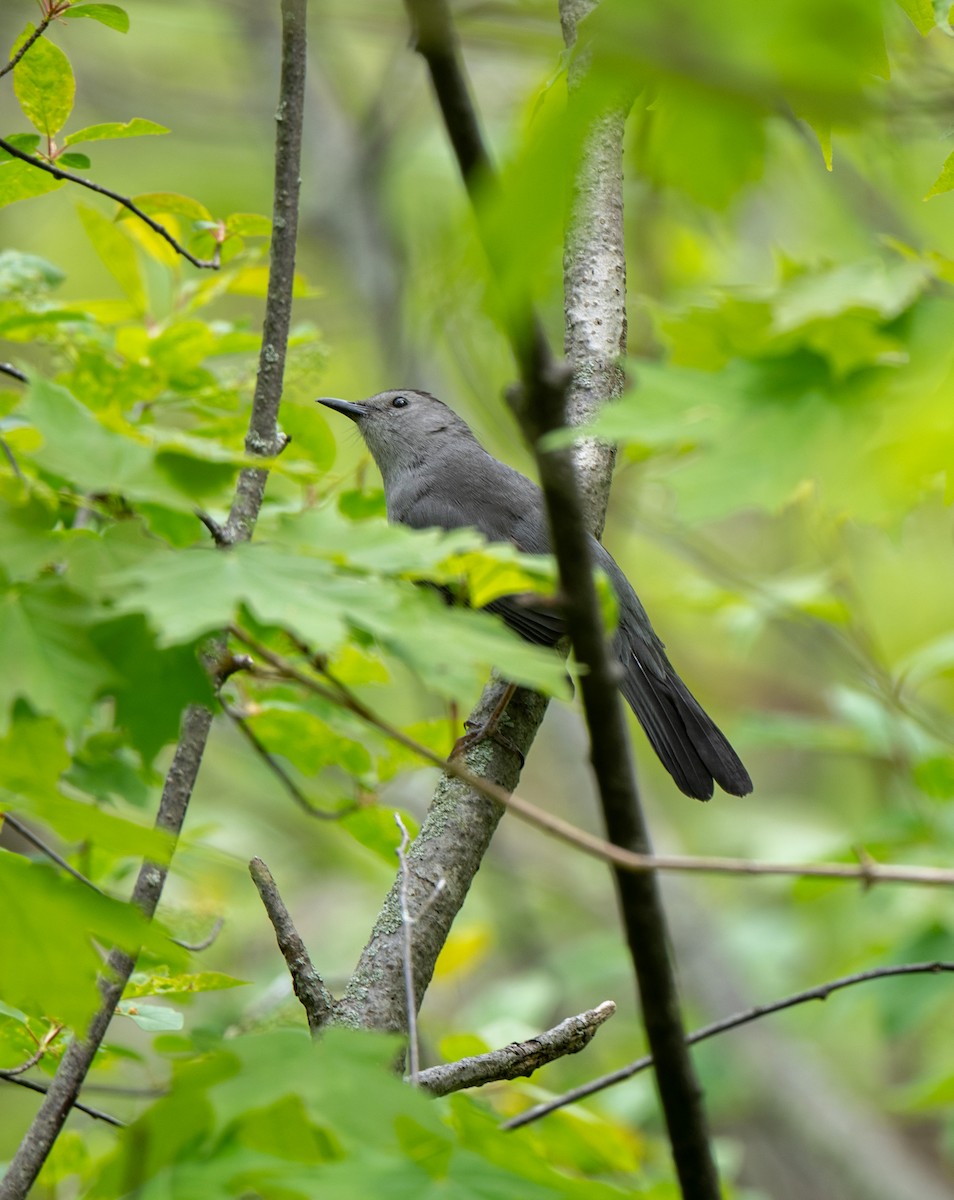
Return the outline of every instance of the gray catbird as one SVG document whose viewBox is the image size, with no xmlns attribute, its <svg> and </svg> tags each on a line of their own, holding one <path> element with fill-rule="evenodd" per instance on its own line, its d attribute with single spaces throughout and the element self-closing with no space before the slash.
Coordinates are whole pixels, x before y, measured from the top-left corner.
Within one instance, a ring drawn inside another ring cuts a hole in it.
<svg viewBox="0 0 954 1200">
<path fill-rule="evenodd" d="M 475 527 L 491 541 L 509 542 L 528 554 L 549 554 L 550 542 L 543 496 L 538 486 L 485 451 L 464 421 L 434 396 L 418 390 L 384 391 L 360 403 L 325 397 L 318 402 L 354 419 L 382 475 L 389 521 L 417 528 Z M 738 756 L 674 671 L 637 595 L 612 557 L 594 537 L 590 541 L 593 563 L 608 574 L 618 599 L 619 621 L 613 644 L 622 669 L 620 688 L 665 767 L 685 794 L 703 800 L 712 797 L 714 780 L 727 792 L 742 796 L 752 791 L 751 779 Z M 529 606 L 521 599 L 503 597 L 487 605 L 527 641 L 551 646 L 564 634 L 560 616 L 550 608 Z"/>
</svg>

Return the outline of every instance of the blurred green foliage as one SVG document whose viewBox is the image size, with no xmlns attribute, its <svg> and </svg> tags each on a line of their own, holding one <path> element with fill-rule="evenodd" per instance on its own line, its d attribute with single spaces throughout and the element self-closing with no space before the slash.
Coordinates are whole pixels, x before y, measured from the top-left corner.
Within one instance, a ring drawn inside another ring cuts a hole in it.
<svg viewBox="0 0 954 1200">
<path fill-rule="evenodd" d="M 661 846 L 761 857 L 850 860 L 860 845 L 881 860 L 946 863 L 954 835 L 954 587 L 950 512 L 954 414 L 954 174 L 947 148 L 954 38 L 942 5 L 785 0 L 769 5 L 604 0 L 581 28 L 593 63 L 571 106 L 564 101 L 567 65 L 551 7 L 536 0 L 460 11 L 465 53 L 505 185 L 479 215 L 505 288 L 489 297 L 485 263 L 397 5 L 315 0 L 299 283 L 281 421 L 293 441 L 274 464 L 256 541 L 222 554 L 211 547 L 194 509 L 224 519 L 241 466 L 266 276 L 276 13 L 252 1 L 226 6 L 140 2 L 131 19 L 114 5 L 79 4 L 0 83 L 7 142 L 130 195 L 199 258 L 221 245 L 222 270 L 196 272 L 131 214 L 0 152 L 0 340 L 30 386 L 0 375 L 0 807 L 26 819 L 108 897 L 60 875 L 7 827 L 0 855 L 0 1068 L 24 1062 L 59 1023 L 39 1070 L 48 1072 L 96 1003 L 97 946 L 147 944 L 94 1081 L 172 1090 L 159 1098 L 102 1100 L 134 1123 L 119 1135 L 82 1117 L 59 1141 L 38 1196 L 675 1195 L 646 1081 L 511 1136 L 496 1132 L 496 1118 L 637 1055 L 629 976 L 602 867 L 505 826 L 443 955 L 423 1014 L 426 1055 L 500 1045 L 613 995 L 622 1011 L 585 1053 L 490 1095 L 426 1102 L 391 1077 L 392 1044 L 338 1033 L 315 1047 L 301 1033 L 271 936 L 243 867 L 254 853 L 268 860 L 331 988 L 345 980 L 394 869 L 395 809 L 420 817 L 432 778 L 410 756 L 345 709 L 282 680 L 231 679 L 226 700 L 329 822 L 306 817 L 225 715 L 218 718 L 158 926 L 149 931 L 122 900 L 142 854 L 164 861 L 169 846 L 148 826 L 185 704 L 216 703 L 199 655 L 209 635 L 235 621 L 302 666 L 314 653 L 371 707 L 441 753 L 456 737 L 447 702 L 467 709 L 489 667 L 561 696 L 564 668 L 476 611 L 445 607 L 427 581 L 482 605 L 503 591 L 551 587 L 548 568 L 462 534 L 415 534 L 385 526 L 381 493 L 361 448 L 339 447 L 313 396 L 367 394 L 406 380 L 454 401 L 497 455 L 527 465 L 498 394 L 513 372 L 494 322 L 533 298 L 560 341 L 560 268 L 566 188 L 592 116 L 620 94 L 633 98 L 625 161 L 632 388 L 595 427 L 623 446 L 606 539 L 634 581 L 678 665 L 753 767 L 755 797 L 688 807 L 636 741 Z M 693 935 L 720 947 L 725 970 L 753 1004 L 863 966 L 951 955 L 952 913 L 946 892 L 725 879 L 691 884 L 693 912 L 674 939 L 700 1019 L 720 1002 L 692 979 Z M 875 984 L 777 1020 L 783 1036 L 813 1047 L 862 1112 L 915 1129 L 950 1173 L 954 1065 L 945 978 Z M 527 769 L 525 794 L 582 825 L 594 824 L 580 734 L 565 712 L 553 712 Z M 767 1082 L 724 1041 L 699 1055 L 717 1129 L 743 1142 Z M 10 1156 L 33 1111 L 28 1093 L 3 1087 L 0 1157 Z M 12 51 L 30 33 L 28 4 L 6 4 L 0 30 Z M 166 936 L 198 942 L 223 912 L 224 934 L 195 960 Z"/>
</svg>

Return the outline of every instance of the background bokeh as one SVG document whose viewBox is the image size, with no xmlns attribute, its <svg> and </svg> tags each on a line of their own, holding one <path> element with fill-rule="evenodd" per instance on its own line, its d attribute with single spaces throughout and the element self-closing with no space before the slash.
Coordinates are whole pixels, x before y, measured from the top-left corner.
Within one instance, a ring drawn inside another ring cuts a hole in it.
<svg viewBox="0 0 954 1200">
<path fill-rule="evenodd" d="M 632 389 L 604 426 L 622 445 L 604 540 L 636 586 L 677 668 L 742 753 L 756 784 L 754 795 L 698 805 L 678 794 L 632 723 L 639 772 L 658 850 L 785 861 L 853 861 L 864 852 L 886 862 L 949 864 L 954 830 L 951 454 L 954 449 L 954 198 L 943 191 L 927 200 L 950 149 L 953 31 L 918 8 L 788 0 L 759 15 L 737 0 L 714 17 L 677 3 L 603 6 L 614 50 L 600 63 L 608 78 L 637 81 L 624 161 Z M 316 0 L 312 6 L 299 268 L 311 289 L 297 300 L 295 318 L 310 340 L 288 371 L 293 452 L 314 474 L 275 480 L 272 501 L 291 510 L 338 489 L 375 489 L 375 473 L 353 431 L 309 407 L 313 395 L 362 396 L 401 384 L 431 389 L 463 413 L 492 453 L 529 472 L 531 461 L 501 395 L 515 371 L 487 300 L 485 270 L 456 172 L 399 4 Z M 718 1039 L 697 1053 L 725 1163 L 753 1196 L 841 1196 L 943 1195 L 954 1183 L 954 1019 L 947 976 L 872 983 Z M 125 37 L 89 21 L 62 22 L 52 31 L 78 75 L 74 127 L 141 116 L 170 127 L 170 135 L 97 145 L 92 176 L 123 193 L 183 192 L 218 214 L 269 211 L 278 42 L 275 6 L 242 0 L 223 5 L 136 0 Z M 346 982 L 394 869 L 339 823 L 309 820 L 225 720 L 214 731 L 166 902 L 201 928 L 223 914 L 227 923 L 200 965 L 248 980 L 249 986 L 198 998 L 185 1010 L 186 1032 L 199 1040 L 292 1013 L 284 967 L 244 865 L 253 854 L 268 862 L 331 990 Z M 549 1067 L 539 1086 L 558 1091 L 641 1053 L 632 982 L 605 868 L 507 818 L 447 946 L 421 1016 L 426 1059 L 516 1039 L 611 997 L 621 1011 L 584 1054 Z M 665 881 L 691 1025 L 857 970 L 902 961 L 952 958 L 950 889 L 697 876 Z M 561 42 L 555 4 L 460 4 L 459 28 L 483 123 L 506 178 L 522 182 L 510 214 L 514 271 L 528 276 L 556 344 L 561 339 L 560 238 L 520 238 L 561 208 L 564 162 L 541 167 L 533 148 L 543 141 L 555 157 Z M 112 209 L 69 188 L 0 209 L 0 248 L 39 255 L 65 273 L 55 298 L 62 307 L 123 298 L 77 215 L 76 202 Z M 532 801 L 591 830 L 599 825 L 577 707 L 555 702 L 529 760 L 520 791 Z M 377 709 L 403 723 L 444 720 L 446 705 L 399 669 L 372 693 Z M 604 1094 L 593 1106 L 631 1127 L 659 1131 L 651 1084 L 643 1078 Z M 112 1063 L 114 1082 L 163 1084 L 168 1067 L 142 1031 L 116 1031 L 142 1059 Z M 379 800 L 422 816 L 435 774 L 407 769 L 381 785 Z M 33 1101 L 8 1087 L 0 1091 L 0 1157 L 8 1157 L 26 1127 Z M 28 371 L 57 373 L 63 348 L 16 339 L 1 351 Z M 157 263 L 146 265 L 156 327 L 174 315 L 177 279 Z M 258 329 L 262 296 L 229 293 L 216 300 L 215 316 Z M 329 804 L 352 798 L 357 784 L 331 769 L 308 785 Z M 0 8 L 0 43 L 12 45 L 33 9 L 10 0 Z M 0 80 L 3 129 L 24 128 L 11 89 Z M 82 1136 L 105 1147 L 110 1135 L 91 1126 Z M 248 400 L 248 370 L 234 384 Z"/>
</svg>

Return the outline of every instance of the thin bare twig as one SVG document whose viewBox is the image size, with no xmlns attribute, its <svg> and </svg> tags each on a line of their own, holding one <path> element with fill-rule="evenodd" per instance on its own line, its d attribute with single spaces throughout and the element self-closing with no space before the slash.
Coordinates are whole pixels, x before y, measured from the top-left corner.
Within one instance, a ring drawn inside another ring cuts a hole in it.
<svg viewBox="0 0 954 1200">
<path fill-rule="evenodd" d="M 63 4 L 54 4 L 44 16 L 32 34 L 28 37 L 11 58 L 0 70 L 0 78 L 13 70 L 34 43 L 44 34 L 49 25 L 65 8 L 69 7 L 69 3 Z"/>
<path fill-rule="evenodd" d="M 209 934 L 198 943 L 190 943 L 184 940 L 173 938 L 169 938 L 174 944 L 192 953 L 198 953 L 207 949 L 215 942 L 225 923 L 223 917 L 217 917 Z"/>
<path fill-rule="evenodd" d="M 38 1063 L 44 1056 L 50 1044 L 62 1030 L 62 1024 L 54 1024 L 41 1039 L 37 1040 L 37 1049 L 27 1060 L 15 1067 L 0 1069 L 0 1077 L 11 1079 L 26 1072 Z"/>
<path fill-rule="evenodd" d="M 278 944 L 290 973 L 294 990 L 305 1011 L 310 1029 L 315 1034 L 331 1017 L 334 1001 L 313 965 L 307 950 L 281 897 L 274 879 L 264 861 L 256 856 L 249 864 L 249 870 L 274 930 Z"/>
<path fill-rule="evenodd" d="M 218 270 L 220 266 L 220 247 L 217 243 L 212 259 L 207 260 L 199 259 L 177 241 L 167 228 L 144 211 L 130 198 L 112 190 L 94 181 L 57 166 L 22 150 L 6 139 L 0 137 L 0 148 L 12 157 L 16 158 L 39 170 L 46 172 L 56 179 L 74 183 L 116 202 L 131 212 L 162 238 L 181 256 L 197 268 Z"/>
<path fill-rule="evenodd" d="M 4 811 L 0 813 L 0 824 L 4 823 L 8 824 L 24 839 L 75 879 L 100 895 L 106 894 L 98 886 L 72 866 L 45 842 L 41 839 L 25 824 L 8 812 Z"/>
<path fill-rule="evenodd" d="M 0 436 L 0 446 L 12 469 L 16 477 L 22 482 L 25 478 L 13 453 L 9 445 L 5 439 Z"/>
<path fill-rule="evenodd" d="M 82 1112 L 90 1117 L 120 1128 L 124 1126 L 125 1122 L 103 1111 L 90 1106 L 79 1100 L 75 1100 L 72 1106 L 76 1110 Z M 25 1088 L 45 1096 L 49 1090 L 49 1085 L 18 1077 L 11 1077 L 0 1074 L 0 1082 L 7 1082 Z"/>
<path fill-rule="evenodd" d="M 408 1059 L 408 1077 L 412 1086 L 417 1086 L 420 1069 L 420 1053 L 417 1020 L 417 1008 L 413 969 L 413 927 L 414 919 L 411 915 L 408 896 L 408 875 L 407 852 L 410 842 L 410 836 L 399 813 L 394 812 L 394 820 L 401 833 L 401 840 L 396 850 L 399 863 L 399 896 L 404 946 L 404 977 L 407 1005 Z"/>
<path fill-rule="evenodd" d="M 595 857 L 629 872 L 682 872 L 712 874 L 816 878 L 860 882 L 866 887 L 879 883 L 904 883 L 925 886 L 954 886 L 954 869 L 877 863 L 865 853 L 858 864 L 775 863 L 729 857 L 646 854 L 629 851 L 577 827 L 482 778 L 456 759 L 446 759 L 373 712 L 341 682 L 331 677 L 332 687 L 325 686 L 270 650 L 240 626 L 231 625 L 229 631 L 272 667 L 279 677 L 297 682 L 325 699 L 341 705 L 408 750 L 510 810 L 530 824 Z"/>
<path fill-rule="evenodd" d="M 307 815 L 324 820 L 335 821 L 352 811 L 357 806 L 351 806 L 331 812 L 321 809 L 312 803 L 278 761 L 261 741 L 247 723 L 246 719 L 224 700 L 220 695 L 223 711 L 236 726 L 256 753 L 275 775 L 292 798 Z"/>
<path fill-rule="evenodd" d="M 467 1057 L 454 1062 L 424 1069 L 417 1076 L 417 1085 L 434 1096 L 443 1096 L 462 1089 L 483 1086 L 489 1083 L 529 1076 L 541 1067 L 562 1057 L 580 1052 L 588 1045 L 598 1030 L 617 1010 L 614 1001 L 605 1001 L 596 1008 L 566 1019 L 558 1025 L 536 1037 L 476 1056 Z"/>
<path fill-rule="evenodd" d="M 922 974 L 954 973 L 954 962 L 936 961 L 871 969 L 845 976 L 794 994 L 772 1003 L 757 1006 L 711 1023 L 688 1035 L 687 1044 L 695 1044 L 768 1015 L 814 1000 L 825 1000 L 834 992 L 861 983 L 877 979 Z M 511 1130 L 531 1123 L 554 1111 L 625 1080 L 649 1068 L 653 1063 L 652 1055 L 646 1055 L 619 1069 L 534 1107 L 502 1124 L 500 1129 Z"/>
<path fill-rule="evenodd" d="M 223 525 L 202 509 L 196 508 L 194 511 L 196 516 L 209 532 L 216 546 L 221 546 L 225 544 L 224 531 Z"/>
</svg>

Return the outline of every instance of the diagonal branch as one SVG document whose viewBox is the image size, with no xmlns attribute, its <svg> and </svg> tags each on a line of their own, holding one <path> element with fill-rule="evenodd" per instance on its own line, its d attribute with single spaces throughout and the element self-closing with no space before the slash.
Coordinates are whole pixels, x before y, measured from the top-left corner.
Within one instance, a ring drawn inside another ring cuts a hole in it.
<svg viewBox="0 0 954 1200">
<path fill-rule="evenodd" d="M 99 887 L 70 864 L 51 847 L 32 831 L 30 827 L 8 812 L 0 810 L 0 824 L 6 824 L 16 831 L 20 836 L 79 882 L 101 895 L 105 894 Z"/>
<path fill-rule="evenodd" d="M 933 866 L 878 863 L 861 848 L 857 848 L 858 864 L 836 863 L 775 862 L 718 856 L 690 856 L 635 852 L 619 847 L 544 810 L 471 769 L 455 757 L 448 760 L 374 712 L 336 678 L 331 688 L 306 674 L 261 643 L 241 627 L 232 624 L 229 631 L 270 665 L 277 677 L 296 682 L 323 699 L 346 708 L 375 729 L 414 754 L 535 827 L 623 871 L 635 873 L 662 872 L 831 879 L 859 883 L 866 889 L 879 882 L 948 887 L 954 885 L 954 869 Z"/>
<path fill-rule="evenodd" d="M 275 168 L 274 228 L 261 368 L 254 395 L 246 448 L 250 454 L 270 458 L 283 444 L 277 426 L 291 298 L 297 223 L 294 211 L 300 171 L 300 126 L 303 112 L 307 0 L 282 0 L 282 58 Z M 106 1034 L 124 988 L 134 968 L 134 958 L 116 948 L 110 953 L 100 987 L 103 1002 L 82 1039 L 77 1037 L 67 1049 L 42 1104 L 0 1184 L 0 1200 L 25 1200 L 63 1125 Z M 163 789 L 155 825 L 177 838 L 183 824 L 209 734 L 213 714 L 206 709 L 191 705 L 185 712 L 180 738 Z M 264 493 L 266 470 L 248 467 L 240 473 L 233 512 L 227 527 L 233 541 L 250 539 Z M 149 918 L 155 913 L 169 869 L 146 861 L 139 872 L 132 899 Z"/>
<path fill-rule="evenodd" d="M 93 1118 L 116 1127 L 122 1127 L 124 1122 L 110 1114 L 90 1106 L 78 1100 L 73 1102 L 73 1108 Z M 0 1074 L 0 1081 L 14 1084 L 45 1096 L 49 1090 L 49 1085 L 32 1080 L 7 1076 Z"/>
<path fill-rule="evenodd" d="M 0 78 L 14 69 L 33 44 L 43 35 L 51 22 L 59 15 L 61 10 L 59 6 L 52 6 L 42 19 L 31 35 L 27 38 L 11 58 L 0 70 Z"/>
<path fill-rule="evenodd" d="M 851 974 L 805 990 L 768 1004 L 756 1006 L 711 1023 L 688 1035 L 687 1043 L 696 1044 L 717 1035 L 770 1015 L 813 1000 L 825 1000 L 833 993 L 848 987 L 878 979 L 913 975 L 950 973 L 954 972 L 954 962 L 936 961 L 877 968 Z M 550 1113 L 632 1077 L 653 1065 L 653 1055 L 646 1055 L 615 1071 L 602 1076 L 532 1108 L 502 1124 L 501 1129 L 512 1130 L 531 1123 Z"/>
<path fill-rule="evenodd" d="M 594 1009 L 566 1019 L 552 1029 L 520 1043 L 514 1043 L 494 1051 L 425 1069 L 418 1074 L 416 1081 L 419 1087 L 435 1096 L 443 1096 L 455 1091 L 528 1076 L 546 1064 L 568 1055 L 578 1053 L 587 1047 L 598 1030 L 617 1011 L 614 1001 L 605 1001 Z"/>
<path fill-rule="evenodd" d="M 294 992 L 304 1008 L 312 1034 L 317 1033 L 327 1022 L 333 1009 L 333 998 L 315 969 L 306 947 L 279 892 L 273 876 L 262 859 L 257 857 L 250 861 L 249 870 L 276 935 L 277 941 L 291 976 Z"/>
<path fill-rule="evenodd" d="M 253 731 L 245 717 L 228 703 L 220 694 L 219 698 L 225 715 L 233 722 L 255 752 L 275 775 L 295 802 L 307 815 L 322 820 L 337 821 L 351 811 L 352 807 L 328 811 L 314 805 L 298 786 L 289 774 Z"/>
<path fill-rule="evenodd" d="M 592 573 L 588 537 L 570 451 L 540 451 L 540 439 L 565 425 L 566 373 L 556 364 L 537 318 L 528 304 L 522 325 L 509 325 L 508 334 L 521 377 L 521 389 L 513 406 L 526 438 L 533 447 L 548 513 L 553 548 L 558 565 L 567 631 L 582 671 L 581 691 L 590 737 L 591 755 L 610 841 L 643 854 L 651 852 L 650 837 L 639 802 L 626 723 Z M 630 952 L 634 962 L 646 1032 L 655 1058 L 655 1076 L 683 1195 L 701 1200 L 719 1200 L 720 1189 L 700 1087 L 686 1045 L 664 911 L 654 875 L 616 872 L 616 881 Z M 467 190 L 475 207 L 479 201 L 476 165 L 482 161 L 467 146 L 477 124 L 459 53 L 446 0 L 404 0 L 418 33 L 418 47 L 427 64 Z M 494 249 L 485 242 L 485 250 L 494 269 Z M 615 218 L 622 219 L 621 197 Z"/>
<path fill-rule="evenodd" d="M 217 244 L 212 260 L 199 259 L 179 243 L 166 227 L 149 215 L 130 198 L 89 179 L 57 166 L 22 150 L 6 139 L 0 137 L 0 148 L 7 154 L 51 175 L 58 180 L 71 182 L 111 199 L 134 214 L 162 238 L 181 256 L 198 268 L 216 270 L 220 267 L 219 256 L 220 248 Z"/>
<path fill-rule="evenodd" d="M 110 951 L 100 985 L 102 1003 L 92 1020 L 84 1038 L 77 1037 L 68 1046 L 36 1115 L 0 1183 L 0 1200 L 25 1200 L 69 1113 L 105 1036 L 126 984 L 134 968 L 134 958 L 120 949 Z M 182 732 L 164 787 L 156 822 L 156 826 L 177 837 L 181 828 L 201 761 L 211 723 L 211 714 L 206 709 L 194 706 L 186 711 Z M 160 898 L 168 868 L 146 861 L 141 868 L 133 892 L 133 900 L 151 919 Z"/>
</svg>

